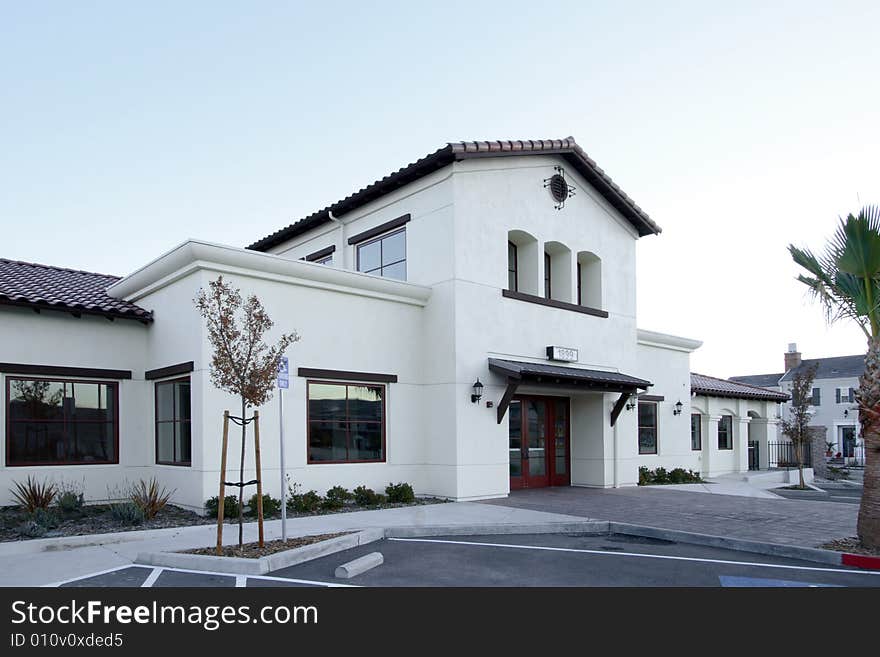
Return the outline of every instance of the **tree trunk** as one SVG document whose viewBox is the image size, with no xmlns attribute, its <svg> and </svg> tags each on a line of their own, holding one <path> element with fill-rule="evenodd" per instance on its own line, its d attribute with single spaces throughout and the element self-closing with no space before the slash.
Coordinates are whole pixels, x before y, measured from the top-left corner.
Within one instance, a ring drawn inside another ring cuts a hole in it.
<svg viewBox="0 0 880 657">
<path fill-rule="evenodd" d="M 241 410 L 242 432 L 240 466 L 240 473 L 239 482 L 244 483 L 244 477 L 246 429 L 245 415 L 246 413 L 246 403 L 242 397 Z M 239 485 L 239 497 L 238 538 L 240 552 L 243 545 L 243 502 L 244 486 Z"/>
<path fill-rule="evenodd" d="M 804 489 L 806 487 L 804 479 L 803 467 L 803 445 L 800 441 L 795 444 L 795 454 L 797 461 L 799 473 L 799 488 Z"/>
<path fill-rule="evenodd" d="M 858 519 L 858 534 L 862 544 L 870 548 L 880 548 L 880 338 L 869 340 L 869 346 L 865 361 L 865 373 L 861 376 L 858 398 L 860 412 L 859 416 L 865 453 L 864 483 Z"/>
</svg>

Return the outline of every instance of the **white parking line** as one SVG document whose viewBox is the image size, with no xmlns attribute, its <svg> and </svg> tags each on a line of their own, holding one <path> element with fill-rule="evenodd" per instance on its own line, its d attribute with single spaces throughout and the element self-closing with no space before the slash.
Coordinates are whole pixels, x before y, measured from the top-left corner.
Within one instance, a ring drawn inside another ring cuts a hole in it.
<svg viewBox="0 0 880 657">
<path fill-rule="evenodd" d="M 164 569 L 160 567 L 155 567 L 152 571 L 141 585 L 142 588 L 151 588 L 163 571 Z"/>
<path fill-rule="evenodd" d="M 81 580 L 99 576 L 134 567 L 141 568 L 151 568 L 148 566 L 143 566 L 135 564 L 128 564 L 79 576 L 64 580 L 42 585 L 43 588 L 48 588 L 59 587 L 66 584 Z"/>
<path fill-rule="evenodd" d="M 349 584 L 264 575 L 237 575 L 229 573 L 167 567 L 155 567 L 136 564 L 125 565 L 49 584 L 43 585 L 45 587 L 58 587 L 62 585 L 95 577 L 131 568 L 148 568 L 152 571 L 140 587 L 153 587 L 154 583 L 163 572 L 176 572 L 201 575 L 235 578 L 235 588 L 246 587 L 248 579 L 284 582 L 334 588 L 358 588 L 357 585 Z"/>
<path fill-rule="evenodd" d="M 622 552 L 610 552 L 602 550 L 596 550 L 542 546 L 446 540 L 440 539 L 398 538 L 388 538 L 389 541 L 446 544 L 504 548 L 513 549 L 581 553 L 615 557 L 629 557 L 696 562 L 759 567 L 794 570 L 842 573 L 880 576 L 880 571 L 854 570 L 835 568 L 812 567 L 716 559 Z"/>
</svg>

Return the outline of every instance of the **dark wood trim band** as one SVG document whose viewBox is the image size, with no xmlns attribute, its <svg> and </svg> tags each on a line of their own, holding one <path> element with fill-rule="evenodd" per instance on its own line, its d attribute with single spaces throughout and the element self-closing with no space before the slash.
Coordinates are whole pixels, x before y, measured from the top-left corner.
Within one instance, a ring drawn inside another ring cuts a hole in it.
<svg viewBox="0 0 880 657">
<path fill-rule="evenodd" d="M 315 378 L 356 382 L 362 381 L 367 382 L 390 383 L 396 383 L 398 379 L 397 375 L 392 374 L 359 372 L 321 369 L 299 367 L 297 373 L 299 377 Z"/>
<path fill-rule="evenodd" d="M 107 379 L 132 379 L 132 370 L 124 370 L 102 369 L 56 366 L 10 363 L 0 363 L 0 373 L 48 376 L 77 377 Z"/>
<path fill-rule="evenodd" d="M 304 257 L 304 261 L 311 262 L 324 258 L 334 253 L 336 249 L 336 245 L 332 245 L 322 249 L 308 255 Z"/>
<path fill-rule="evenodd" d="M 560 309 L 572 311 L 604 318 L 609 318 L 609 313 L 606 311 L 546 298 L 520 292 L 517 292 L 506 289 L 502 289 L 502 294 L 504 297 L 545 306 Z"/>
<path fill-rule="evenodd" d="M 190 373 L 194 370 L 194 361 L 189 361 L 173 365 L 145 371 L 145 380 L 153 380 Z"/>
<path fill-rule="evenodd" d="M 638 401 L 655 402 L 661 402 L 665 401 L 665 396 L 661 395 L 654 395 L 642 394 L 638 396 Z"/>
<path fill-rule="evenodd" d="M 411 220 L 411 214 L 406 214 L 397 218 L 379 225 L 373 228 L 348 238 L 348 244 L 352 245 L 360 243 L 399 227 L 403 226 Z"/>
</svg>

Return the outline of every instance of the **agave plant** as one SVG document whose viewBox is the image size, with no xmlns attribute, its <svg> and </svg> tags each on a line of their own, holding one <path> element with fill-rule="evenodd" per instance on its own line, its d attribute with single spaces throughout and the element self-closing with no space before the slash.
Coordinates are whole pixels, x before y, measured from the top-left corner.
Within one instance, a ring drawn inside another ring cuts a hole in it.
<svg viewBox="0 0 880 657">
<path fill-rule="evenodd" d="M 29 475 L 25 483 L 18 482 L 14 482 L 14 488 L 10 491 L 13 497 L 21 508 L 32 514 L 38 509 L 47 510 L 56 498 L 58 491 L 55 484 L 46 480 L 40 483 L 36 479 Z"/>
<path fill-rule="evenodd" d="M 789 251 L 794 261 L 806 271 L 807 275 L 801 274 L 798 278 L 821 304 L 829 323 L 844 319 L 855 321 L 865 335 L 868 344 L 864 372 L 861 376 L 856 398 L 865 450 L 864 485 L 858 519 L 858 535 L 863 545 L 872 548 L 880 548 L 880 206 L 866 206 L 855 216 L 851 214 L 841 220 L 836 232 L 820 258 L 808 250 L 789 245 Z"/>
</svg>

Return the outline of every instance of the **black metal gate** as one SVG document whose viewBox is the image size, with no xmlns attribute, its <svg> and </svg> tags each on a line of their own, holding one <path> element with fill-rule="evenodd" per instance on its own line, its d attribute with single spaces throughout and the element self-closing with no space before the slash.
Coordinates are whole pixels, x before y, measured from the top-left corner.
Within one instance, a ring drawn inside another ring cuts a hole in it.
<svg viewBox="0 0 880 657">
<path fill-rule="evenodd" d="M 748 441 L 748 470 L 759 470 L 759 466 L 760 462 L 759 457 L 759 445 L 758 441 Z"/>
</svg>

